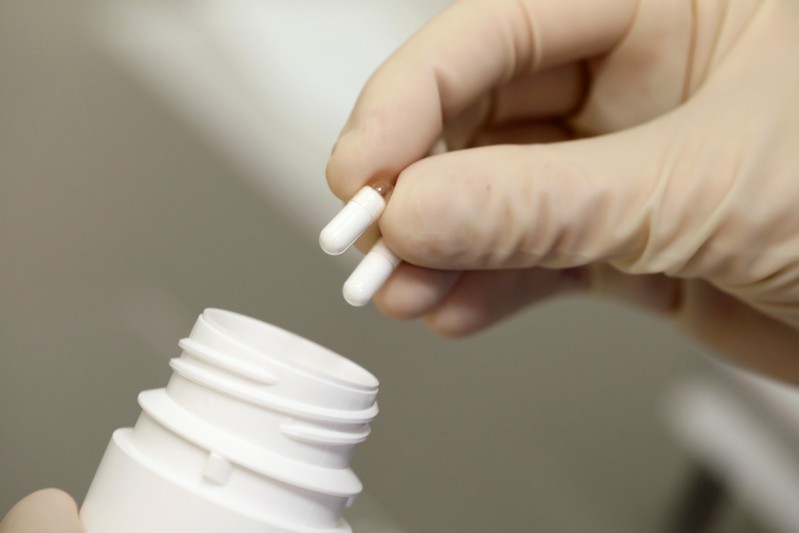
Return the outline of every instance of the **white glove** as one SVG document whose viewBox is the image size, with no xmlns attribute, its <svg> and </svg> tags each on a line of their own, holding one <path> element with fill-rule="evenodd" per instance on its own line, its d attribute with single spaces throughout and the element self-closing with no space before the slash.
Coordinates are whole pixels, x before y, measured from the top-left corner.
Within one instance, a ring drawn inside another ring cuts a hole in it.
<svg viewBox="0 0 799 533">
<path fill-rule="evenodd" d="M 328 183 L 337 196 L 345 200 L 372 178 L 398 180 L 379 225 L 387 243 L 405 262 L 376 297 L 381 311 L 398 318 L 422 317 L 431 329 L 447 336 L 473 332 L 528 304 L 562 291 L 585 289 L 622 298 L 671 316 L 693 335 L 742 362 L 783 379 L 799 382 L 799 3 L 794 0 L 688 1 L 636 0 L 458 0 L 406 43 L 369 79 L 337 143 L 328 166 Z M 435 140 L 443 134 L 453 152 L 422 159 Z"/>
</svg>

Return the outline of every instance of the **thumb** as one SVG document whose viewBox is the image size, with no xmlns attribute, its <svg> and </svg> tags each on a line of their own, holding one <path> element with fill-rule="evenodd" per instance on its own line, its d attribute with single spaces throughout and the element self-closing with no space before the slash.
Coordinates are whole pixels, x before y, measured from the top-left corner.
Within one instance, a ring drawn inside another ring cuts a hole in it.
<svg viewBox="0 0 799 533">
<path fill-rule="evenodd" d="M 665 124 L 651 123 L 623 132 L 590 139 L 531 146 L 506 145 L 477 148 L 449 153 L 419 161 L 401 173 L 391 199 L 380 221 L 380 228 L 389 246 L 406 261 L 423 267 L 457 270 L 536 267 L 567 268 L 602 261 L 619 263 L 622 270 L 644 272 L 652 266 L 639 263 L 641 252 L 647 245 L 653 196 L 658 189 L 669 131 Z"/>
</svg>

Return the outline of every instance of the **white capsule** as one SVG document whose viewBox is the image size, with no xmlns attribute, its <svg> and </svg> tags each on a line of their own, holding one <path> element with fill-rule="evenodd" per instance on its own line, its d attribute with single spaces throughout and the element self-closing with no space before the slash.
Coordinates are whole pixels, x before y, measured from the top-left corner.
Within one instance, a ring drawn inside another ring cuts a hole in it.
<svg viewBox="0 0 799 533">
<path fill-rule="evenodd" d="M 386 201 L 379 191 L 370 186 L 364 186 L 322 230 L 319 237 L 319 244 L 323 251 L 330 255 L 339 255 L 348 249 L 366 229 L 374 223 L 385 208 Z"/>
<path fill-rule="evenodd" d="M 350 305 L 358 307 L 366 305 L 377 291 L 390 276 L 399 264 L 400 260 L 386 245 L 381 237 L 375 244 L 347 279 L 343 287 L 343 297 Z"/>
</svg>

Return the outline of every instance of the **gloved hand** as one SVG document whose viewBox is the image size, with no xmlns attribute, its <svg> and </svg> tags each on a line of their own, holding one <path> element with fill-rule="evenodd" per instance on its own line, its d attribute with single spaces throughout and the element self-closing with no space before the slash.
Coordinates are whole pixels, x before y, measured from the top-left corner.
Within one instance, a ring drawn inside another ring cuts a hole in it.
<svg viewBox="0 0 799 533">
<path fill-rule="evenodd" d="M 459 0 L 428 24 L 374 73 L 362 92 L 328 162 L 328 183 L 336 195 L 346 200 L 371 178 L 396 179 L 396 187 L 378 226 L 389 246 L 406 261 L 375 298 L 382 312 L 397 318 L 422 317 L 430 329 L 449 336 L 473 332 L 528 304 L 566 290 L 586 290 L 616 296 L 666 314 L 697 337 L 742 362 L 783 379 L 799 382 L 799 2 L 792 0 L 674 0 Z M 449 142 L 451 153 L 423 158 L 441 134 Z"/>
<path fill-rule="evenodd" d="M 60 490 L 50 489 L 45 489 L 32 493 L 17 503 L 0 522 L 0 533 L 82 533 L 83 529 L 79 519 L 77 506 L 70 496 Z"/>
</svg>

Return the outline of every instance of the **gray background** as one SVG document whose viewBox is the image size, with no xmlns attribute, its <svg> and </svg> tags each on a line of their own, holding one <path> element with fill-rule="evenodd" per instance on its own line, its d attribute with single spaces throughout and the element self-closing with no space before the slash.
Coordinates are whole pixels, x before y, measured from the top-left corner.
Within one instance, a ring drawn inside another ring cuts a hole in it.
<svg viewBox="0 0 799 533">
<path fill-rule="evenodd" d="M 231 162 L 222 158 L 157 99 L 90 44 L 82 24 L 85 4 L 68 0 L 0 1 L 0 387 L 0 515 L 25 493 L 46 486 L 59 486 L 81 499 L 113 429 L 133 423 L 139 410 L 135 400 L 139 390 L 164 386 L 169 375 L 167 360 L 179 354 L 176 344 L 204 307 L 217 306 L 242 312 L 288 328 L 358 361 L 381 379 L 380 416 L 369 441 L 357 450 L 354 466 L 368 489 L 398 521 L 414 531 L 582 531 L 635 532 L 655 530 L 683 479 L 687 465 L 664 428 L 660 409 L 664 392 L 673 380 L 704 365 L 694 348 L 660 320 L 603 302 L 574 299 L 545 304 L 481 335 L 462 341 L 439 340 L 417 324 L 391 322 L 372 309 L 352 310 L 340 300 L 340 284 L 346 272 L 318 250 L 314 237 L 289 225 L 238 178 Z"/>
</svg>

